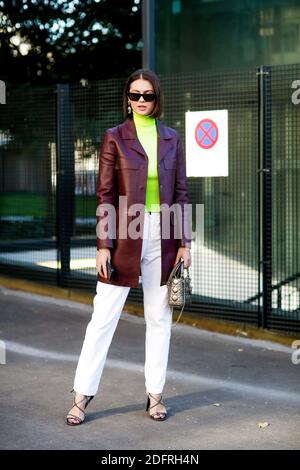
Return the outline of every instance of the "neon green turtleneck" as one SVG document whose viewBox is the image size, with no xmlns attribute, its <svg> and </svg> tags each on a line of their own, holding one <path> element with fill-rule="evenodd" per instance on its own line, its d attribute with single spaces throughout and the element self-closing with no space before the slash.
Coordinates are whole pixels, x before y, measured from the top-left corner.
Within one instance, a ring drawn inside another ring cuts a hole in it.
<svg viewBox="0 0 300 470">
<path fill-rule="evenodd" d="M 148 174 L 146 192 L 145 211 L 147 212 L 151 211 L 156 212 L 160 212 L 160 207 L 159 186 L 157 170 L 157 136 L 156 119 L 149 116 L 141 115 L 133 112 L 133 118 L 138 138 L 148 157 Z"/>
</svg>

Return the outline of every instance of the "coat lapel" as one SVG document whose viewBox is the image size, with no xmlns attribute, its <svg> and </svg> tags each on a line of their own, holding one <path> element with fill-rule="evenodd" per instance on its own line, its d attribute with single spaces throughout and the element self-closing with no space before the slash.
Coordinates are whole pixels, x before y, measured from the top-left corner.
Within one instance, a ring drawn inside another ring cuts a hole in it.
<svg viewBox="0 0 300 470">
<path fill-rule="evenodd" d="M 173 137 L 167 127 L 162 124 L 160 120 L 157 120 L 158 142 L 158 164 L 164 158 L 173 146 L 175 144 L 172 142 L 173 138 Z"/>
<path fill-rule="evenodd" d="M 125 122 L 120 125 L 120 129 L 121 137 L 123 140 L 127 140 L 129 145 L 127 146 L 132 150 L 140 154 L 147 158 L 144 150 L 137 137 L 137 136 L 133 120 L 128 118 Z"/>
</svg>

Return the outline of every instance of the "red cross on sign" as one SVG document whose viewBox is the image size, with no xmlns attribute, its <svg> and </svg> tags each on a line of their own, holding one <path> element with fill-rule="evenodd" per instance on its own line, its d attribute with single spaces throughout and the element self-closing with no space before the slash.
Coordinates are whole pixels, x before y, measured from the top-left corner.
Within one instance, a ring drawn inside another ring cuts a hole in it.
<svg viewBox="0 0 300 470">
<path fill-rule="evenodd" d="M 200 121 L 196 127 L 195 134 L 195 138 L 197 143 L 201 148 L 206 149 L 212 148 L 216 143 L 218 139 L 218 128 L 216 124 L 213 120 L 207 118 Z"/>
</svg>

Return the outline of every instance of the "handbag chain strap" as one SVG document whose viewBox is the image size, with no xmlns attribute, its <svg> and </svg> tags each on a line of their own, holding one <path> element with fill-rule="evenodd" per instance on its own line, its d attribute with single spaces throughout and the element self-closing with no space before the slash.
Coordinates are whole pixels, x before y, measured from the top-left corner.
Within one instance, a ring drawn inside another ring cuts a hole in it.
<svg viewBox="0 0 300 470">
<path fill-rule="evenodd" d="M 179 261 L 172 270 L 170 274 L 169 278 L 167 282 L 167 286 L 168 285 L 170 284 L 172 280 L 175 275 L 179 270 L 180 269 L 182 275 L 183 269 L 183 261 Z"/>
</svg>

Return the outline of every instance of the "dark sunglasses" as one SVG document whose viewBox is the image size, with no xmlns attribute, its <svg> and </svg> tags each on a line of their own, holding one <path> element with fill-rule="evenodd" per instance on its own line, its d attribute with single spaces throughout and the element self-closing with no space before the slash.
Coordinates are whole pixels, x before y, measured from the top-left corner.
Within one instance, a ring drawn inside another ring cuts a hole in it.
<svg viewBox="0 0 300 470">
<path fill-rule="evenodd" d="M 139 93 L 133 93 L 129 92 L 128 95 L 129 99 L 133 101 L 139 101 L 139 100 L 142 96 L 145 102 L 150 102 L 155 100 L 156 96 L 156 94 L 154 93 L 143 93 L 145 94 Z"/>
</svg>

